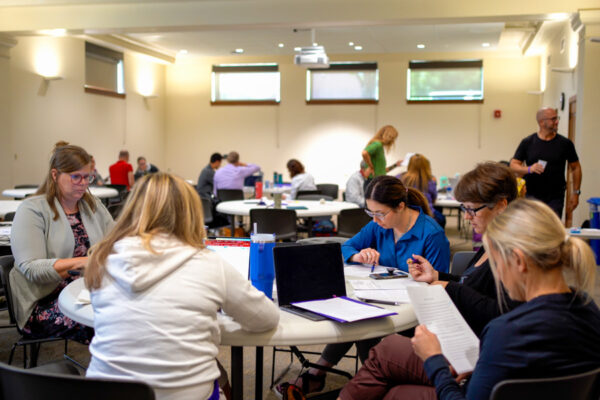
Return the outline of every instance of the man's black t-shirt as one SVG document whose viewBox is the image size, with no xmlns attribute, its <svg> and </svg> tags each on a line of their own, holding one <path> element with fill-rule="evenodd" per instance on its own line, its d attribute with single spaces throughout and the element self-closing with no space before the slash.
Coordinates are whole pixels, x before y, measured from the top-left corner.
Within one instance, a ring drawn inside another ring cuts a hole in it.
<svg viewBox="0 0 600 400">
<path fill-rule="evenodd" d="M 565 162 L 571 163 L 579 160 L 573 144 L 570 140 L 558 134 L 552 139 L 548 141 L 541 140 L 536 133 L 535 133 L 523 139 L 517 149 L 513 158 L 525 163 L 528 167 L 541 160 L 545 160 L 547 164 L 542 174 L 531 173 L 524 176 L 526 182 L 527 194 L 532 196 L 541 200 L 548 200 L 563 197 L 566 188 L 565 173 Z"/>
</svg>

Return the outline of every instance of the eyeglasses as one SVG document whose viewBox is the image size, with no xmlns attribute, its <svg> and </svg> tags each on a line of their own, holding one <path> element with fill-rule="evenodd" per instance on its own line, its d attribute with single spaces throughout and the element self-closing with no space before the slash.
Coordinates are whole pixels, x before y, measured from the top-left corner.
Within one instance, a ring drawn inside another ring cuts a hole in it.
<svg viewBox="0 0 600 400">
<path fill-rule="evenodd" d="M 476 213 L 486 207 L 487 207 L 487 205 L 483 205 L 479 207 L 475 208 L 471 208 L 467 207 L 462 204 L 460 205 L 460 209 L 469 215 L 469 216 L 474 217 L 476 216 Z"/>
<path fill-rule="evenodd" d="M 81 184 L 83 180 L 87 181 L 87 184 L 91 184 L 94 181 L 95 177 L 94 175 L 86 174 L 87 175 L 77 174 L 70 174 L 71 182 L 74 184 Z"/>
<path fill-rule="evenodd" d="M 556 117 L 547 118 L 543 118 L 543 120 L 559 121 L 560 120 L 560 116 L 554 116 Z"/>
<path fill-rule="evenodd" d="M 381 220 L 382 220 L 393 210 L 391 209 L 384 213 L 378 212 L 373 212 L 367 209 L 364 209 L 365 213 L 371 218 L 377 218 Z"/>
</svg>

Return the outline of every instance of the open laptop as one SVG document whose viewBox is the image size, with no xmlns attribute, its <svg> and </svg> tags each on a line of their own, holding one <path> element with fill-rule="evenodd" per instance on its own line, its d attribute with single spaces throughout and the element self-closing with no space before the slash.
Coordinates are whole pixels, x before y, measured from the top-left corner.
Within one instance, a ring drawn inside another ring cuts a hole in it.
<svg viewBox="0 0 600 400">
<path fill-rule="evenodd" d="M 277 289 L 277 296 L 280 308 L 286 311 L 314 320 L 324 320 L 328 318 L 294 306 L 290 303 L 305 301 L 325 299 L 334 297 L 345 296 L 346 291 L 340 243 L 325 243 L 321 244 L 278 246 L 274 247 L 274 265 Z"/>
<path fill-rule="evenodd" d="M 208 249 L 218 253 L 221 257 L 235 268 L 241 275 L 247 279 L 249 279 L 250 244 L 251 240 L 247 238 L 217 237 L 205 239 L 205 244 Z"/>
</svg>

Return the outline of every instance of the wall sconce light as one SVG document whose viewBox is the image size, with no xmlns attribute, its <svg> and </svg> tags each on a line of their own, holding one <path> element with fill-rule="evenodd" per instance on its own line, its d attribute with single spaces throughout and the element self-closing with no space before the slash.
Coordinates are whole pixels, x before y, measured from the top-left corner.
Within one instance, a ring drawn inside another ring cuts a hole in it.
<svg viewBox="0 0 600 400">
<path fill-rule="evenodd" d="M 576 68 L 564 68 L 554 67 L 550 69 L 552 72 L 567 73 L 573 73 L 575 69 Z"/>
<path fill-rule="evenodd" d="M 143 95 L 143 98 L 146 100 L 151 99 L 158 98 L 158 95 L 154 94 L 152 95 Z"/>
<path fill-rule="evenodd" d="M 61 76 L 50 76 L 38 75 L 41 76 L 44 81 L 49 81 L 60 80 L 65 79 Z"/>
<path fill-rule="evenodd" d="M 43 96 L 45 96 L 47 92 L 49 86 L 49 82 L 52 81 L 60 80 L 65 79 L 61 76 L 49 76 L 39 75 L 42 79 L 42 81 L 38 90 L 38 95 Z"/>
</svg>

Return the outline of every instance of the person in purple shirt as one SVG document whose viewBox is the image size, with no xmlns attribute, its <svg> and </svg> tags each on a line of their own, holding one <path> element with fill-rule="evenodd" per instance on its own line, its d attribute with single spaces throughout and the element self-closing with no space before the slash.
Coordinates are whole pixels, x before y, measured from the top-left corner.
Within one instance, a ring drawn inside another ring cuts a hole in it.
<svg viewBox="0 0 600 400">
<path fill-rule="evenodd" d="M 239 152 L 232 151 L 227 154 L 227 160 L 228 164 L 216 171 L 214 177 L 214 194 L 216 196 L 219 189 L 237 189 L 242 190 L 244 185 L 244 178 L 251 175 L 260 170 L 259 166 L 255 164 L 246 164 L 239 161 Z"/>
</svg>

